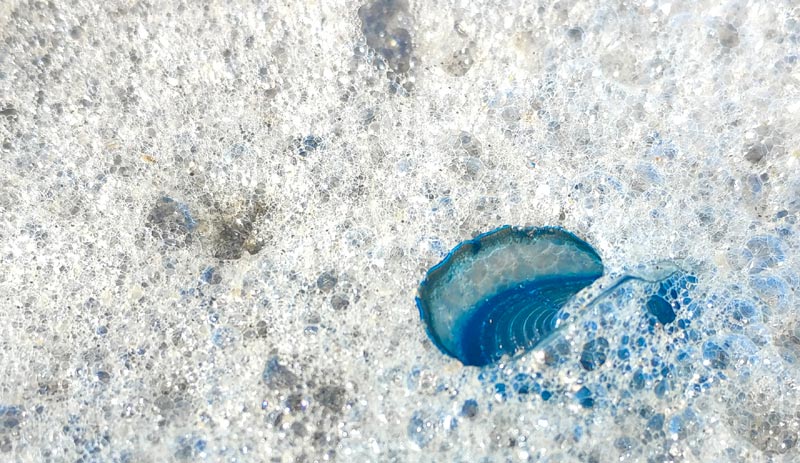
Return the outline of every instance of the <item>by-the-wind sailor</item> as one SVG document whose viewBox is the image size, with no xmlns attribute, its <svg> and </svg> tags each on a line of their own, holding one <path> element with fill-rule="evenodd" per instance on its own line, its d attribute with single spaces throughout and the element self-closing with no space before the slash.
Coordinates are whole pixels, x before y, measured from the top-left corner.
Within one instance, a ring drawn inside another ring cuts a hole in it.
<svg viewBox="0 0 800 463">
<path fill-rule="evenodd" d="M 430 338 L 445 353 L 460 360 L 465 365 L 482 366 L 496 362 L 505 355 L 514 355 L 532 349 L 556 330 L 560 309 L 576 294 L 602 276 L 604 269 L 600 256 L 590 245 L 566 230 L 557 227 L 527 228 L 504 226 L 460 244 L 447 255 L 444 260 L 429 270 L 419 287 L 416 302 Z"/>
</svg>

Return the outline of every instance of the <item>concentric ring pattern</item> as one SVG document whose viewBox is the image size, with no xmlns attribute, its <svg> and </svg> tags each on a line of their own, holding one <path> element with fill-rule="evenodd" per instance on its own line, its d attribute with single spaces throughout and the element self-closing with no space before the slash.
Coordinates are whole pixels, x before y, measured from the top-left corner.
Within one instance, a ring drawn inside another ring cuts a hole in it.
<svg viewBox="0 0 800 463">
<path fill-rule="evenodd" d="M 467 365 L 481 366 L 494 363 L 505 355 L 516 355 L 530 350 L 554 331 L 560 310 L 568 300 L 603 274 L 601 257 L 590 245 L 566 230 L 557 227 L 527 228 L 504 226 L 457 245 L 439 264 L 430 269 L 419 287 L 416 301 L 429 336 L 440 350 Z"/>
</svg>

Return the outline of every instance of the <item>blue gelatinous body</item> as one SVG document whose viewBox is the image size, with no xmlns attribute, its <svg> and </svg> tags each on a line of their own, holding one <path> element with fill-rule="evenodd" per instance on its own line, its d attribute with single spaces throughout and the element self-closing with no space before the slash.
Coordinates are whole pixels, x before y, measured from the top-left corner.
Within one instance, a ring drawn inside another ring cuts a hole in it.
<svg viewBox="0 0 800 463">
<path fill-rule="evenodd" d="M 544 340 L 555 330 L 561 308 L 576 294 L 602 276 L 604 270 L 600 256 L 591 246 L 566 230 L 554 227 L 526 228 L 505 226 L 459 244 L 444 259 L 430 270 L 418 290 L 417 305 L 430 337 L 440 350 L 467 365 L 482 366 L 496 362 L 505 355 L 515 355 L 529 350 Z"/>
</svg>

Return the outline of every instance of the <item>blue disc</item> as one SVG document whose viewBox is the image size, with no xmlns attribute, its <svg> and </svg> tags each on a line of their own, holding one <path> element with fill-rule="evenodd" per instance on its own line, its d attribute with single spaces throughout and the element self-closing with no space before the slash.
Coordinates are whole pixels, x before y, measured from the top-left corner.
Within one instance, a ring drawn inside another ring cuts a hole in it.
<svg viewBox="0 0 800 463">
<path fill-rule="evenodd" d="M 589 244 L 567 231 L 557 227 L 527 228 L 504 226 L 457 245 L 439 264 L 430 269 L 419 287 L 416 302 L 430 338 L 439 349 L 467 365 L 481 366 L 494 363 L 506 355 L 513 356 L 526 352 L 544 340 L 555 330 L 561 308 L 576 294 L 601 276 L 604 270 L 600 256 Z"/>
</svg>

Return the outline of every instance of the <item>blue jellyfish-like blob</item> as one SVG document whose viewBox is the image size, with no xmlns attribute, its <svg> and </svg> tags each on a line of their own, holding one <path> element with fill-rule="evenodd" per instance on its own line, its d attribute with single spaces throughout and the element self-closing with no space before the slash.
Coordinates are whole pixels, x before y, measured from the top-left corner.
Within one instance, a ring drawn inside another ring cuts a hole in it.
<svg viewBox="0 0 800 463">
<path fill-rule="evenodd" d="M 505 355 L 514 355 L 529 350 L 547 338 L 556 328 L 560 310 L 574 295 L 602 276 L 604 269 L 599 255 L 591 246 L 568 231 L 556 227 L 526 228 L 504 226 L 460 244 L 447 255 L 444 260 L 429 270 L 418 290 L 417 305 L 430 337 L 440 350 L 467 365 L 481 366 L 493 363 Z"/>
</svg>

